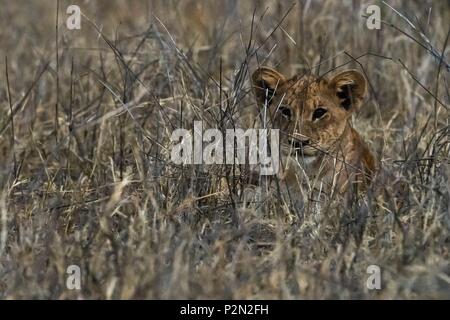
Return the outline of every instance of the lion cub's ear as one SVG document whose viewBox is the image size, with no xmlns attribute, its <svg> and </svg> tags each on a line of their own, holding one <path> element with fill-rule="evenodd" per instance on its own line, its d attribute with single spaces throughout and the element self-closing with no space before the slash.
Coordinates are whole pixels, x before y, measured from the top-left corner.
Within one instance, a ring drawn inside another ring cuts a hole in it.
<svg viewBox="0 0 450 320">
<path fill-rule="evenodd" d="M 331 87 L 335 92 L 340 101 L 341 106 L 348 111 L 351 112 L 358 110 L 366 94 L 367 87 L 367 83 L 365 78 L 359 71 L 355 70 L 348 70 L 340 73 L 333 77 L 330 82 Z"/>
<path fill-rule="evenodd" d="M 267 67 L 261 67 L 255 71 L 252 76 L 253 87 L 257 98 L 259 103 L 265 103 L 270 104 L 270 100 L 275 96 L 280 89 L 282 85 L 286 82 L 286 78 L 281 74 L 275 70 L 271 68 Z"/>
</svg>

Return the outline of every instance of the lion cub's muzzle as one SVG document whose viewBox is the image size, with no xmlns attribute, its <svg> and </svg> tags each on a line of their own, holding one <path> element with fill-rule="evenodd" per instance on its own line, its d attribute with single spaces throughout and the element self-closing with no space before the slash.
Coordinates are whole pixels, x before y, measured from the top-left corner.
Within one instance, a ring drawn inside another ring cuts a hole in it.
<svg viewBox="0 0 450 320">
<path fill-rule="evenodd" d="M 289 142 L 292 147 L 291 152 L 294 155 L 302 157 L 315 157 L 317 152 L 317 149 L 313 147 L 310 139 L 304 138 L 300 139 L 299 138 L 295 139 L 289 139 Z"/>
<path fill-rule="evenodd" d="M 295 150 L 300 150 L 304 148 L 309 145 L 310 141 L 309 139 L 307 140 L 294 140 L 292 143 L 293 146 Z"/>
</svg>

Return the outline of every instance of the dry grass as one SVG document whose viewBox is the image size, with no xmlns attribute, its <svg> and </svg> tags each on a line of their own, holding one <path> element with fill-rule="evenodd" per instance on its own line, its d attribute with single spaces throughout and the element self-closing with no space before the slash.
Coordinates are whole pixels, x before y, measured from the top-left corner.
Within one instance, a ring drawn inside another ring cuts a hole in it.
<svg viewBox="0 0 450 320">
<path fill-rule="evenodd" d="M 408 16 L 412 25 L 380 1 L 384 23 L 380 31 L 366 29 L 362 10 L 367 4 L 361 1 L 298 1 L 293 8 L 291 2 L 266 1 L 207 1 L 195 6 L 196 1 L 78 1 L 85 16 L 79 32 L 65 29 L 65 10 L 70 2 L 60 0 L 59 23 L 56 31 L 56 1 L 1 1 L 0 19 L 0 84 L 0 298 L 162 298 L 305 299 L 318 298 L 450 298 L 450 231 L 449 96 L 448 39 L 450 8 L 447 1 L 388 1 L 391 6 Z M 257 109 L 247 78 L 258 64 L 270 64 L 291 75 L 300 72 L 324 73 L 344 64 L 364 71 L 371 84 L 371 95 L 353 122 L 383 162 L 384 171 L 408 185 L 400 209 L 391 198 L 390 185 L 378 185 L 362 199 L 350 202 L 309 200 L 309 193 L 294 196 L 305 200 L 303 207 L 296 207 L 275 192 L 258 194 L 256 202 L 246 203 L 237 191 L 223 197 L 216 196 L 222 175 L 238 191 L 240 182 L 227 167 L 176 166 L 169 162 L 168 140 L 174 127 L 191 128 L 193 119 L 202 119 L 214 127 L 226 128 L 245 123 Z M 66 290 L 66 267 L 74 263 L 82 267 L 82 290 Z M 366 289 L 366 267 L 374 263 L 382 267 L 382 290 Z"/>
</svg>

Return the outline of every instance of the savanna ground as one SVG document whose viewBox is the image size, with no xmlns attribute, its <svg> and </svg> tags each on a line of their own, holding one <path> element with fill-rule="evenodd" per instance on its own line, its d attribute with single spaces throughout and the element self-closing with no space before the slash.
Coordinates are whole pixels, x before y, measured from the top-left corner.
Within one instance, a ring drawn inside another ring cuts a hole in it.
<svg viewBox="0 0 450 320">
<path fill-rule="evenodd" d="M 1 1 L 0 14 L 0 298 L 98 299 L 129 298 L 337 299 L 450 298 L 450 256 L 449 71 L 448 38 L 450 27 L 450 5 L 448 1 L 305 1 L 74 1 L 45 1 Z M 318 74 L 350 67 L 363 71 L 370 83 L 370 95 L 352 122 L 375 152 L 385 172 L 407 186 L 400 206 L 387 185 L 375 185 L 363 198 L 348 202 L 332 200 L 321 203 L 309 197 L 308 190 L 292 197 L 304 198 L 304 207 L 293 207 L 279 193 L 260 193 L 259 200 L 250 202 L 242 200 L 240 172 L 226 166 L 178 166 L 170 162 L 169 136 L 175 128 L 192 128 L 192 121 L 202 119 L 212 127 L 230 128 L 258 112 L 249 77 L 259 64 L 274 66 L 288 75 L 311 72 Z M 368 4 L 379 4 L 383 23 L 380 30 L 368 30 L 363 14 Z M 66 8 L 71 4 L 78 4 L 83 12 L 80 31 L 66 29 Z M 382 277 L 381 290 L 369 290 L 366 285 L 368 265 L 380 266 Z M 66 289 L 67 266 L 78 265 L 81 270 L 81 290 Z M 227 195 L 220 194 L 222 176 L 233 190 Z"/>
</svg>

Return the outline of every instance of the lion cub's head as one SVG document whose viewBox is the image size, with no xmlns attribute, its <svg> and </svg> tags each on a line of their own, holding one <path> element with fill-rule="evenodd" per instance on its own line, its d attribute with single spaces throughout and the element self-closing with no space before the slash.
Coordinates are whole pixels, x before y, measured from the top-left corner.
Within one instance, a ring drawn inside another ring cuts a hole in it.
<svg viewBox="0 0 450 320">
<path fill-rule="evenodd" d="M 312 160 L 320 153 L 333 151 L 339 141 L 348 127 L 348 121 L 352 113 L 358 109 L 365 95 L 367 86 L 364 76 L 356 70 L 348 70 L 328 78 L 319 78 L 311 76 L 298 76 L 288 79 L 275 70 L 267 67 L 261 67 L 253 74 L 252 79 L 255 92 L 260 104 L 268 106 L 267 119 L 274 128 L 280 129 L 282 146 L 284 150 L 294 151 L 301 154 L 305 161 Z"/>
</svg>

